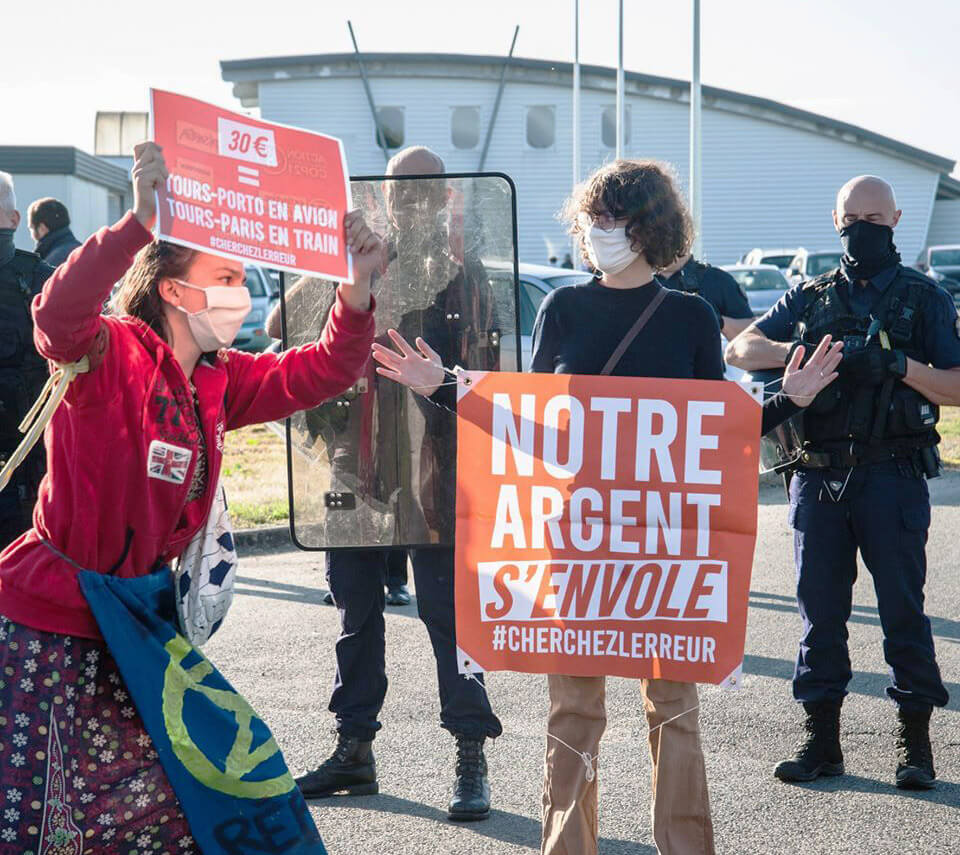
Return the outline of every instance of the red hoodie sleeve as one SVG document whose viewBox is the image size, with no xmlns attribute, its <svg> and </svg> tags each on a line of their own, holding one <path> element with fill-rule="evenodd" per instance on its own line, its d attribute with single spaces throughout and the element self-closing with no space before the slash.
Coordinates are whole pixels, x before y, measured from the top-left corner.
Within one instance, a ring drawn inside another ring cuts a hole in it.
<svg viewBox="0 0 960 855">
<path fill-rule="evenodd" d="M 58 362 L 74 362 L 89 352 L 100 329 L 102 304 L 109 295 L 112 287 L 129 269 L 137 252 L 154 238 L 152 234 L 129 212 L 112 227 L 101 229 L 70 255 L 69 259 L 57 268 L 46 282 L 41 293 L 33 301 L 34 339 L 38 351 L 44 358 Z"/>
<path fill-rule="evenodd" d="M 295 412 L 310 408 L 345 391 L 361 376 L 368 360 L 374 336 L 374 302 L 371 296 L 371 308 L 364 313 L 346 306 L 338 290 L 336 300 L 318 341 L 277 354 L 268 352 L 256 356 L 230 349 L 226 362 L 229 380 L 226 393 L 227 429 L 285 418 Z"/>
</svg>

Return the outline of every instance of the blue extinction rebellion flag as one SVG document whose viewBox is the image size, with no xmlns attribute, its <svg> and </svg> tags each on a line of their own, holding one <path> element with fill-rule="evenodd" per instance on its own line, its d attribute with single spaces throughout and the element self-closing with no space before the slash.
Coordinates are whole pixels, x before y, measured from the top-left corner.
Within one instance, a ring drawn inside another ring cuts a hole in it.
<svg viewBox="0 0 960 855">
<path fill-rule="evenodd" d="M 203 655 L 177 632 L 172 574 L 167 567 L 155 573 L 130 580 L 85 571 L 78 574 L 80 585 L 188 820 L 192 834 L 204 855 L 326 855 L 326 851 L 303 799 L 267 726 Z"/>
</svg>

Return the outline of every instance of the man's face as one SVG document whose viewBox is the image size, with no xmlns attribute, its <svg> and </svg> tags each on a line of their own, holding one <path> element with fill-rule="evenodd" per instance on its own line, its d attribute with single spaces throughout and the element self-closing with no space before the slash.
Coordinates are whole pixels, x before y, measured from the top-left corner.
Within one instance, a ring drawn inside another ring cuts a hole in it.
<svg viewBox="0 0 960 855">
<path fill-rule="evenodd" d="M 858 221 L 864 221 L 893 228 L 897 225 L 902 212 L 896 208 L 895 200 L 889 187 L 878 182 L 864 182 L 853 186 L 847 192 L 841 191 L 837 201 L 837 208 L 833 213 L 835 229 L 839 232 L 842 228 L 852 225 Z"/>
<path fill-rule="evenodd" d="M 384 183 L 384 197 L 387 214 L 392 223 L 399 229 L 436 222 L 447 210 L 448 194 L 446 183 L 439 175 L 436 179 L 417 179 L 388 181 Z"/>
<path fill-rule="evenodd" d="M 32 237 L 35 242 L 39 241 L 49 233 L 48 227 L 43 223 L 39 223 L 29 225 L 29 231 Z"/>
<path fill-rule="evenodd" d="M 20 215 L 18 211 L 14 210 L 6 210 L 0 207 L 0 228 L 9 228 L 14 229 L 18 228 L 20 221 Z"/>
</svg>

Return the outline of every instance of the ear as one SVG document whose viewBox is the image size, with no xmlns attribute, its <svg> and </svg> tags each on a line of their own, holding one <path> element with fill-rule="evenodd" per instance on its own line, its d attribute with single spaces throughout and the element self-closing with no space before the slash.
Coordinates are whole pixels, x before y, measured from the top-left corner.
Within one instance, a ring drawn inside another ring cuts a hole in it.
<svg viewBox="0 0 960 855">
<path fill-rule="evenodd" d="M 835 229 L 838 233 L 840 232 L 842 227 L 839 220 L 837 210 L 832 210 L 832 216 Z"/>
<path fill-rule="evenodd" d="M 892 228 L 896 227 L 899 221 L 902 214 L 902 210 L 898 209 L 895 213 L 892 224 Z"/>
<path fill-rule="evenodd" d="M 162 301 L 176 307 L 181 306 L 181 289 L 171 278 L 162 278 L 158 284 L 158 292 Z"/>
<path fill-rule="evenodd" d="M 10 214 L 10 219 L 12 223 L 12 228 L 16 230 L 19 226 L 21 220 L 21 216 L 19 211 L 15 210 Z"/>
</svg>

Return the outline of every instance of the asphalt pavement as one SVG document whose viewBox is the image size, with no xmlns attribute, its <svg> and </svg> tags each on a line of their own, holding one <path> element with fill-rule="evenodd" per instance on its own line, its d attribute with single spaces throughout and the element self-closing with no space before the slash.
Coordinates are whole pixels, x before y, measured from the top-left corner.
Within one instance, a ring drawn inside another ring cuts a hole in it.
<svg viewBox="0 0 960 855">
<path fill-rule="evenodd" d="M 849 630 L 854 676 L 843 712 L 842 733 L 847 775 L 803 785 L 785 785 L 771 777 L 774 763 L 791 753 L 799 731 L 801 709 L 791 699 L 790 684 L 800 624 L 793 596 L 792 542 L 782 490 L 768 486 L 762 490 L 742 690 L 701 687 L 701 717 L 718 853 L 960 853 L 960 473 L 953 472 L 930 483 L 934 506 L 928 553 L 927 601 L 941 668 L 952 697 L 948 708 L 934 712 L 931 731 L 940 786 L 930 793 L 904 793 L 893 787 L 895 709 L 883 693 L 888 681 L 875 598 L 869 574 L 861 568 Z M 547 699 L 545 676 L 502 673 L 489 675 L 489 693 L 505 734 L 487 748 L 494 808 L 488 821 L 462 825 L 446 821 L 445 807 L 453 782 L 454 742 L 440 727 L 432 650 L 414 605 L 387 609 L 387 666 L 390 683 L 380 733 L 375 743 L 381 790 L 378 796 L 329 799 L 311 805 L 330 855 L 478 853 L 531 854 L 539 851 L 541 778 Z M 322 553 L 258 553 L 242 555 L 237 594 L 230 617 L 205 651 L 272 728 L 295 774 L 318 763 L 332 748 L 332 716 L 326 710 L 334 672 L 332 651 L 338 630 L 337 610 L 321 603 L 324 587 Z M 599 774 L 602 855 L 654 854 L 649 815 L 649 762 L 639 686 L 629 680 L 608 681 L 608 728 L 602 744 Z"/>
</svg>

